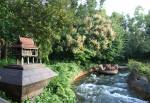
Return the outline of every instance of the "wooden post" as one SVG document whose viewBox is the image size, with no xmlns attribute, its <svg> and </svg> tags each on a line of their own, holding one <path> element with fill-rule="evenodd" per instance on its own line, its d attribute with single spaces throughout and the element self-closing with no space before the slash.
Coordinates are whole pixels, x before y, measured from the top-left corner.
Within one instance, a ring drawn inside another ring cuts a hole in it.
<svg viewBox="0 0 150 103">
<path fill-rule="evenodd" d="M 38 60 L 37 56 L 36 59 L 36 63 L 39 63 Z"/>
<path fill-rule="evenodd" d="M 17 65 L 19 65 L 19 60 L 17 59 L 16 63 L 17 61 Z"/>
<path fill-rule="evenodd" d="M 24 63 L 24 58 L 22 56 L 21 61 L 21 65 L 25 64 Z"/>
<path fill-rule="evenodd" d="M 40 64 L 42 64 L 42 61 L 40 57 Z"/>
<path fill-rule="evenodd" d="M 29 57 L 27 57 L 27 64 L 29 64 Z"/>
<path fill-rule="evenodd" d="M 34 63 L 34 57 L 32 57 L 32 63 Z"/>
</svg>

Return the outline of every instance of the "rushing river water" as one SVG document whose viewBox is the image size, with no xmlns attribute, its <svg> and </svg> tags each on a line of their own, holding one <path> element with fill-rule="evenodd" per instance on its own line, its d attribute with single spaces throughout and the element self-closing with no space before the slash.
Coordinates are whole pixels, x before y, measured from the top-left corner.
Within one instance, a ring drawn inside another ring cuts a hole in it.
<svg viewBox="0 0 150 103">
<path fill-rule="evenodd" d="M 139 98 L 130 90 L 129 89 L 126 82 L 128 74 L 130 74 L 127 72 L 120 72 L 119 74 L 111 76 L 109 75 L 100 75 L 92 74 L 84 78 L 77 83 L 76 82 L 75 90 L 77 97 L 77 103 L 148 103 L 148 102 L 143 100 L 140 98 Z"/>
</svg>

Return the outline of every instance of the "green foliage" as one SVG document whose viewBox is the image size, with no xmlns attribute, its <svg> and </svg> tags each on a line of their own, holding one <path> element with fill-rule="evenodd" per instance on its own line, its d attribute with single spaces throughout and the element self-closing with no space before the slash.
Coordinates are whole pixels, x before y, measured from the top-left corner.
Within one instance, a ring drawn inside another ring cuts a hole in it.
<svg viewBox="0 0 150 103">
<path fill-rule="evenodd" d="M 5 98 L 3 99 L 8 99 L 5 93 L 5 92 L 0 91 L 0 97 Z"/>
<path fill-rule="evenodd" d="M 148 64 L 137 61 L 133 60 L 129 60 L 128 66 L 130 70 L 135 70 L 140 74 L 146 76 L 150 79 L 150 63 L 146 63 Z"/>
<path fill-rule="evenodd" d="M 71 83 L 74 76 L 80 71 L 80 67 L 75 63 L 57 63 L 49 66 L 52 68 L 53 68 L 54 71 L 58 73 L 58 76 L 52 79 L 49 84 L 45 90 L 41 95 L 36 98 L 36 103 L 75 103 L 75 96 L 74 92 L 71 88 Z"/>
<path fill-rule="evenodd" d="M 71 27 L 69 32 L 63 32 L 61 35 L 59 40 L 54 43 L 53 48 L 53 53 L 50 55 L 55 58 L 58 54 L 60 58 L 68 58 L 69 56 L 69 59 L 77 60 L 83 64 L 87 63 L 87 62 L 92 60 L 97 61 L 103 60 L 108 61 L 112 61 L 121 54 L 123 46 L 123 39 L 122 41 L 123 35 L 123 31 L 119 24 L 121 22 L 117 23 L 113 23 L 113 25 L 110 20 L 106 15 L 106 14 L 105 10 L 95 10 L 96 4 L 96 0 L 91 0 L 93 1 L 88 0 L 86 4 L 80 5 L 76 9 L 74 13 L 75 13 L 75 21 Z M 104 1 L 104 0 L 102 0 L 101 3 L 102 5 Z M 117 28 L 120 27 L 119 29 Z M 114 31 L 115 29 L 115 33 Z"/>
<path fill-rule="evenodd" d="M 149 56 L 150 50 L 150 43 L 149 26 L 149 19 L 147 18 L 149 14 L 145 15 L 144 16 L 143 9 L 141 7 L 137 7 L 135 11 L 134 17 L 132 18 L 128 17 L 126 21 L 127 25 L 126 24 L 127 28 L 126 26 L 127 29 L 126 34 L 127 34 L 126 36 L 127 40 L 126 51 L 126 56 L 130 58 L 147 58 Z"/>
<path fill-rule="evenodd" d="M 27 36 L 32 37 L 40 49 L 39 53 L 45 62 L 49 63 L 49 55 L 54 55 L 53 57 L 57 56 L 57 54 L 62 54 L 64 58 L 68 57 L 82 62 L 84 63 L 93 59 L 101 60 L 112 61 L 118 56 L 119 56 L 123 45 L 121 33 L 123 33 L 119 27 L 118 23 L 114 22 L 116 20 L 112 19 L 112 24 L 110 20 L 106 15 L 105 10 L 97 10 L 95 9 L 97 5 L 95 0 L 88 0 L 86 4 L 81 5 L 77 6 L 77 1 L 73 0 L 49 0 L 47 4 L 42 4 L 40 0 L 14 0 L 10 2 L 9 0 L 5 0 L 0 6 L 1 11 L 4 11 L 8 13 L 1 12 L 1 22 L 0 26 L 1 28 L 1 37 L 5 39 L 8 44 L 14 43 L 14 41 L 18 40 L 18 36 Z M 101 8 L 105 0 L 100 0 L 100 6 Z M 118 37 L 120 39 L 114 39 Z"/>
<path fill-rule="evenodd" d="M 17 40 L 19 36 L 27 36 L 32 37 L 39 47 L 40 49 L 40 55 L 44 60 L 45 61 L 49 61 L 48 55 L 52 52 L 52 48 L 53 42 L 59 40 L 59 36 L 63 33 L 67 33 L 68 29 L 72 23 L 73 19 L 72 14 L 73 16 L 72 10 L 66 5 L 69 5 L 69 2 L 65 0 L 60 2 L 60 0 L 51 0 L 45 5 L 42 4 L 40 0 L 12 0 L 14 1 L 7 0 L 3 0 L 0 4 L 0 10 L 2 11 L 0 14 L 1 19 L 0 20 L 0 37 L 5 39 L 8 42 L 13 42 Z"/>
<path fill-rule="evenodd" d="M 120 14 L 114 13 L 110 18 L 106 15 L 106 11 L 102 7 L 105 0 L 100 0 L 100 4 L 97 4 L 97 0 L 89 0 L 84 4 L 78 5 L 78 0 L 48 0 L 47 4 L 42 4 L 41 0 L 1 0 L 0 5 L 0 37 L 9 45 L 13 44 L 17 40 L 19 36 L 27 36 L 32 37 L 40 49 L 39 53 L 43 60 L 48 63 L 49 61 L 49 55 L 54 55 L 53 57 L 57 56 L 57 54 L 62 54 L 63 59 L 67 57 L 78 60 L 82 62 L 90 61 L 91 59 L 97 61 L 109 61 L 111 62 L 121 57 L 122 58 L 124 57 L 123 53 L 123 49 L 125 46 L 126 55 L 124 56 L 129 58 L 142 56 L 148 57 L 150 53 L 150 34 L 149 36 L 150 30 L 150 22 L 149 17 L 150 13 L 146 15 L 143 12 L 141 7 L 137 7 L 133 18 L 126 16 L 126 18 Z M 94 9 L 99 5 L 100 10 Z M 126 45 L 124 45 L 125 40 L 126 38 Z M 126 29 L 126 37 L 124 35 Z M 126 21 L 123 20 L 126 19 Z"/>
<path fill-rule="evenodd" d="M 78 30 L 78 32 L 86 37 L 84 44 L 85 45 L 84 48 L 85 48 L 92 52 L 93 54 L 91 59 L 95 59 L 97 61 L 103 60 L 108 61 L 113 61 L 115 56 L 117 55 L 113 55 L 114 54 L 117 54 L 115 50 L 115 47 L 118 48 L 116 47 L 120 44 L 119 43 L 117 44 L 117 41 L 120 34 L 119 33 L 114 31 L 115 29 L 113 28 L 117 25 L 113 25 L 104 13 L 102 10 L 100 13 L 92 14 L 94 15 L 90 17 L 86 17 L 84 21 L 83 26 L 81 26 Z M 115 53 L 111 52 L 109 51 L 115 51 L 113 52 Z M 110 54 L 112 53 L 112 55 Z"/>
<path fill-rule="evenodd" d="M 99 60 L 103 59 L 108 60 L 110 60 L 107 58 L 105 58 L 103 57 L 109 54 L 105 53 L 104 55 L 103 51 L 105 50 L 105 51 L 111 48 L 112 44 L 115 40 L 116 36 L 116 34 L 113 30 L 112 24 L 111 23 L 108 19 L 107 17 L 103 16 L 104 15 L 100 12 L 98 12 L 90 16 L 88 16 L 84 17 L 84 20 L 78 24 L 78 22 L 74 28 L 73 27 L 71 33 L 67 35 L 63 35 L 62 39 L 56 47 L 55 45 L 56 52 L 67 52 L 73 55 L 73 59 L 75 59 L 80 61 L 83 63 L 84 63 L 91 60 L 92 59 L 96 58 Z M 114 47 L 121 44 L 117 43 L 119 44 L 115 43 Z M 114 57 L 113 55 L 111 60 L 113 60 L 115 56 Z M 119 38 L 119 33 L 118 36 Z M 115 41 L 117 42 L 117 40 Z M 121 39 L 121 36 L 120 37 Z M 60 51 L 57 51 L 58 50 Z"/>
<path fill-rule="evenodd" d="M 70 60 L 77 60 L 78 64 L 84 64 L 84 66 L 89 66 L 91 61 L 94 61 L 94 63 L 105 62 L 113 62 L 120 59 L 124 58 L 124 50 L 126 53 L 125 57 L 141 57 L 139 55 L 150 56 L 150 18 L 150 13 L 146 15 L 142 12 L 142 8 L 138 7 L 135 11 L 135 14 L 133 18 L 127 17 L 129 16 L 124 17 L 123 15 L 117 13 L 113 13 L 111 17 L 106 16 L 106 11 L 102 8 L 105 0 L 100 0 L 100 10 L 96 10 L 97 4 L 96 5 L 97 0 L 87 0 L 87 3 L 79 5 L 77 0 L 48 0 L 47 4 L 42 4 L 41 0 L 1 0 L 0 5 L 0 39 L 1 43 L 0 46 L 3 44 L 2 39 L 6 44 L 11 45 L 17 41 L 19 36 L 27 36 L 32 37 L 40 49 L 39 51 L 40 57 L 48 64 L 51 57 L 56 58 L 63 60 L 67 59 Z M 42 94 L 36 98 L 36 103 L 75 103 L 75 95 L 71 87 L 71 81 L 75 74 L 77 74 L 80 70 L 80 66 L 75 63 L 54 63 L 53 65 L 49 65 L 60 75 L 52 79 L 43 94 Z M 135 69 L 144 75 L 150 76 L 149 66 L 146 64 L 131 60 L 129 63 L 129 68 Z M 9 61 L 4 60 L 0 60 L 0 66 L 15 63 L 14 60 L 8 60 Z M 28 99 L 25 103 L 29 103 Z"/>
<path fill-rule="evenodd" d="M 104 50 L 103 54 L 107 54 L 106 55 L 105 59 L 106 57 L 110 62 L 111 60 L 111 62 L 115 60 L 124 59 L 123 55 L 124 53 L 125 37 L 125 31 L 123 27 L 124 17 L 123 15 L 119 14 L 114 12 L 110 18 L 112 23 L 112 27 L 116 35 L 116 37 L 114 41 L 113 40 L 112 44 L 108 49 Z"/>
<path fill-rule="evenodd" d="M 5 65 L 11 64 L 15 64 L 17 62 L 13 59 L 8 58 L 7 60 L 5 59 L 1 59 L 0 62 L 0 67 L 7 66 Z"/>
</svg>

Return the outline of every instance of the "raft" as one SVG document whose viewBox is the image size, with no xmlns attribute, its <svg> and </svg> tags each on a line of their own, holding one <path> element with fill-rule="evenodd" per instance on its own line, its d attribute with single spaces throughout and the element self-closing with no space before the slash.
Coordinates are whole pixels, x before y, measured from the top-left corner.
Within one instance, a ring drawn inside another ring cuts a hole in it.
<svg viewBox="0 0 150 103">
<path fill-rule="evenodd" d="M 98 71 L 103 74 L 108 74 L 113 75 L 118 73 L 118 69 L 114 69 L 116 70 L 104 70 Z"/>
</svg>

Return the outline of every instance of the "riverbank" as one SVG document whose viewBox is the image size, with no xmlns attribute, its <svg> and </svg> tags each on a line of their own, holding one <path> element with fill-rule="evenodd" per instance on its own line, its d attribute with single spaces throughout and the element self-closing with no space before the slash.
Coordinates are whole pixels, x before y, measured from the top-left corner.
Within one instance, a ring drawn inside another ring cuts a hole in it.
<svg viewBox="0 0 150 103">
<path fill-rule="evenodd" d="M 148 63 L 143 63 L 138 61 L 132 60 L 130 60 L 128 64 L 128 66 L 131 72 L 128 78 L 128 84 L 131 89 L 134 90 L 135 93 L 146 100 L 150 101 L 150 64 Z"/>
<path fill-rule="evenodd" d="M 130 70 L 130 71 L 134 70 L 142 76 L 146 76 L 150 81 L 150 62 L 142 62 L 134 60 L 129 60 L 128 67 Z"/>
</svg>

